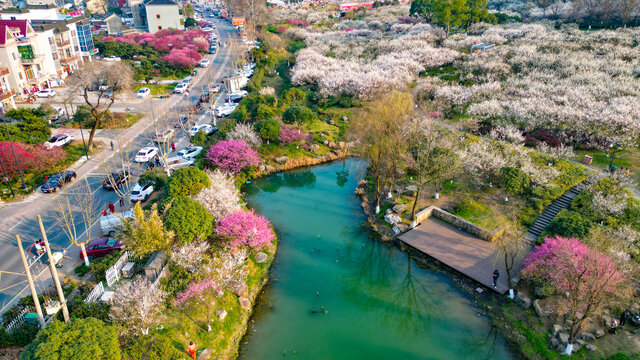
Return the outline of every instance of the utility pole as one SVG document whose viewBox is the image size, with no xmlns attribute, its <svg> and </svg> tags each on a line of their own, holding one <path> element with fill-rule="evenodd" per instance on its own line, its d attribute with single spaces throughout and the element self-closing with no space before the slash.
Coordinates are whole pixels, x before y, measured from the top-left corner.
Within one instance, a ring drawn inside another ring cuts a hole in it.
<svg viewBox="0 0 640 360">
<path fill-rule="evenodd" d="M 6 133 L 11 147 L 14 158 L 16 162 L 17 168 L 19 172 L 23 188 L 26 190 L 26 187 L 21 168 L 17 157 L 15 151 L 11 137 L 6 120 L 5 118 L 2 118 L 2 122 L 4 122 L 5 126 Z"/>
<path fill-rule="evenodd" d="M 28 282 L 33 299 L 36 310 L 38 316 L 40 327 L 43 328 L 46 326 L 44 318 L 37 293 L 34 284 L 31 274 L 30 270 L 19 235 L 16 235 L 17 242 L 21 257 L 25 270 Z"/>
<path fill-rule="evenodd" d="M 14 191 L 13 191 L 10 180 L 6 171 L 6 169 L 3 161 L 1 157 L 0 158 L 0 164 L 2 167 L 2 168 L 4 175 L 4 181 L 8 184 L 12 197 L 15 197 Z"/>
<path fill-rule="evenodd" d="M 69 314 L 64 294 L 61 286 L 59 280 L 56 268 L 56 263 L 53 258 L 50 248 L 46 233 L 40 215 L 38 215 L 37 218 L 45 246 L 46 251 L 49 262 L 50 271 L 56 287 L 61 305 L 62 305 L 63 316 L 65 322 L 69 322 Z M 86 230 L 90 232 L 90 229 Z"/>
</svg>

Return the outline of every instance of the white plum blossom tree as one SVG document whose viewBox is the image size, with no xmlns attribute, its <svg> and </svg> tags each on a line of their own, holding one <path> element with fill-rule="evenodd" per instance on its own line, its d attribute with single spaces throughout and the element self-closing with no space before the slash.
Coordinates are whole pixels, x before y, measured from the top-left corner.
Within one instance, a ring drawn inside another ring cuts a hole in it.
<svg viewBox="0 0 640 360">
<path fill-rule="evenodd" d="M 123 331 L 131 334 L 140 333 L 143 335 L 148 335 L 150 327 L 159 323 L 163 318 L 164 299 L 167 294 L 158 286 L 154 286 L 148 279 L 141 277 L 137 277 L 132 282 L 124 284 L 117 288 L 113 297 L 110 316 L 115 321 L 123 325 Z"/>
<path fill-rule="evenodd" d="M 194 196 L 194 199 L 205 207 L 214 217 L 215 221 L 218 221 L 227 215 L 241 209 L 240 195 L 232 177 L 228 174 L 218 169 L 207 172 L 211 186 L 202 190 L 198 194 Z"/>
</svg>

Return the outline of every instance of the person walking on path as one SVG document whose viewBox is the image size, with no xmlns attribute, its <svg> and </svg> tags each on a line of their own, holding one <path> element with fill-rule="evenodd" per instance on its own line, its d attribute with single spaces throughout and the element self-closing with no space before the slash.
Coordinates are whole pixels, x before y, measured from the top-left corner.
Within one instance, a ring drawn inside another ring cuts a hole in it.
<svg viewBox="0 0 640 360">
<path fill-rule="evenodd" d="M 119 197 L 119 205 L 122 210 L 124 207 L 124 199 L 123 197 Z"/>
<path fill-rule="evenodd" d="M 110 144 L 111 150 L 114 151 L 114 143 L 111 139 Z"/>
<path fill-rule="evenodd" d="M 497 282 L 500 275 L 498 269 L 495 269 L 493 273 L 493 286 L 496 290 L 497 288 Z"/>
<path fill-rule="evenodd" d="M 191 341 L 188 347 L 188 351 L 193 360 L 196 360 L 196 349 L 197 349 L 195 344 Z"/>
<path fill-rule="evenodd" d="M 109 202 L 108 206 L 109 210 L 112 214 L 115 213 L 115 205 L 111 202 Z"/>
<path fill-rule="evenodd" d="M 172 141 L 170 145 L 173 153 L 174 152 L 176 151 L 176 146 L 174 142 Z"/>
</svg>

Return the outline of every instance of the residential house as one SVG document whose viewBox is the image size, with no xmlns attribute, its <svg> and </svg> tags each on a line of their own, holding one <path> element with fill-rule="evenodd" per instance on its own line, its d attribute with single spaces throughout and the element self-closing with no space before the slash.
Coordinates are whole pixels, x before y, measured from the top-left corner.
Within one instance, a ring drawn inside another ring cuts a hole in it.
<svg viewBox="0 0 640 360">
<path fill-rule="evenodd" d="M 172 0 L 146 0 L 144 3 L 146 18 L 147 28 L 150 33 L 154 33 L 166 29 L 184 29 L 184 19 L 182 18 L 180 5 Z"/>
<path fill-rule="evenodd" d="M 8 67 L 0 67 L 0 112 L 4 113 L 10 109 L 16 108 L 14 99 L 16 95 L 15 91 L 11 87 L 9 82 L 9 78 L 10 72 Z"/>
<path fill-rule="evenodd" d="M 65 2 L 64 0 L 26 0 L 26 4 L 29 5 L 51 5 L 55 7 L 60 7 L 64 6 Z"/>
</svg>

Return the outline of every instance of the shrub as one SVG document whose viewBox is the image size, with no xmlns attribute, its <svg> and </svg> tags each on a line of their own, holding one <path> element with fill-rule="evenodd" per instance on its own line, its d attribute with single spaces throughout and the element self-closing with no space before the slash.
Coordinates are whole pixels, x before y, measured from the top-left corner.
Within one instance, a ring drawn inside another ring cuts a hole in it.
<svg viewBox="0 0 640 360">
<path fill-rule="evenodd" d="M 125 358 L 130 359 L 150 360 L 154 359 L 173 360 L 180 360 L 185 358 L 185 354 L 175 348 L 171 341 L 165 337 L 151 336 L 136 336 L 126 339 L 128 340 L 123 347 L 123 354 Z"/>
<path fill-rule="evenodd" d="M 286 145 L 294 143 L 303 139 L 308 136 L 308 134 L 297 129 L 291 126 L 286 126 L 281 129 L 281 131 L 279 136 L 279 140 L 282 145 Z"/>
<path fill-rule="evenodd" d="M 223 218 L 219 223 L 216 229 L 217 233 L 225 238 L 228 244 L 231 248 L 235 248 L 245 246 L 258 250 L 267 245 L 276 237 L 270 223 L 266 218 L 256 214 L 253 210 L 249 211 L 239 210 Z"/>
<path fill-rule="evenodd" d="M 502 169 L 502 177 L 504 189 L 508 192 L 514 194 L 521 195 L 525 193 L 528 189 L 530 185 L 531 181 L 528 175 L 519 169 L 511 167 L 506 167 Z"/>
<path fill-rule="evenodd" d="M 564 237 L 584 238 L 588 235 L 592 225 L 592 222 L 582 216 L 578 213 L 564 209 L 551 221 L 546 230 L 548 236 L 557 235 Z"/>
<path fill-rule="evenodd" d="M 167 292 L 172 299 L 176 294 L 183 292 L 187 288 L 189 284 L 193 279 L 195 275 L 186 270 L 185 268 L 174 264 L 169 264 L 169 276 L 161 279 L 161 283 L 163 290 Z"/>
<path fill-rule="evenodd" d="M 259 164 L 260 160 L 257 152 L 250 147 L 246 142 L 239 140 L 224 140 L 226 141 L 221 141 L 212 146 L 206 155 L 206 159 L 209 165 L 217 166 L 224 170 L 234 174 L 239 172 L 245 168 Z"/>
<path fill-rule="evenodd" d="M 51 130 L 45 118 L 46 112 L 40 108 L 35 109 L 23 108 L 9 110 L 5 115 L 6 118 L 12 119 L 17 121 L 17 123 L 0 126 L 0 141 L 8 141 L 8 137 L 6 133 L 7 129 L 11 135 L 12 142 L 20 142 L 28 144 L 36 144 L 47 141 L 51 134 Z"/>
<path fill-rule="evenodd" d="M 305 100 L 306 96 L 306 93 L 302 90 L 298 88 L 294 87 L 292 87 L 284 94 L 283 99 L 285 103 L 291 106 L 298 106 L 303 104 Z"/>
<path fill-rule="evenodd" d="M 304 124 L 312 122 L 315 117 L 314 112 L 310 109 L 306 107 L 300 106 L 292 106 L 285 111 L 282 116 L 282 121 L 287 124 L 292 124 L 296 123 L 300 124 Z"/>
<path fill-rule="evenodd" d="M 260 120 L 272 119 L 275 115 L 277 110 L 273 107 L 265 104 L 261 104 L 256 108 L 255 115 L 255 119 Z"/>
<path fill-rule="evenodd" d="M 159 168 L 160 167 L 155 167 L 155 168 L 147 170 L 142 174 L 140 176 L 138 180 L 138 184 L 145 185 L 150 184 L 154 187 L 154 191 L 164 187 L 167 183 L 169 179 L 165 171 Z"/>
<path fill-rule="evenodd" d="M 35 146 L 17 142 L 13 142 L 13 149 L 19 162 L 20 168 L 23 172 L 39 172 L 49 170 L 67 156 L 66 152 L 59 147 L 48 150 L 41 145 Z M 0 142 L 0 158 L 3 162 L 7 173 L 10 178 L 16 177 L 19 174 L 11 146 L 10 142 Z"/>
<path fill-rule="evenodd" d="M 171 197 L 180 196 L 192 196 L 198 194 L 202 189 L 211 185 L 208 177 L 205 172 L 194 166 L 189 166 L 175 171 L 170 178 L 169 185 L 169 194 Z"/>
<path fill-rule="evenodd" d="M 275 120 L 264 120 L 255 124 L 255 128 L 258 133 L 263 140 L 268 141 L 274 141 L 272 142 L 278 141 L 279 135 L 280 135 L 281 127 L 279 122 Z"/>
<path fill-rule="evenodd" d="M 185 196 L 177 196 L 171 202 L 164 211 L 163 220 L 166 227 L 174 232 L 176 237 L 179 242 L 184 243 L 192 242 L 196 239 L 206 239 L 213 231 L 213 217 L 201 204 L 190 198 Z"/>
<path fill-rule="evenodd" d="M 23 347 L 30 343 L 36 336 L 39 330 L 39 326 L 35 324 L 26 323 L 16 329 L 12 333 L 8 333 L 5 328 L 0 328 L 0 348 L 15 347 Z"/>
</svg>

